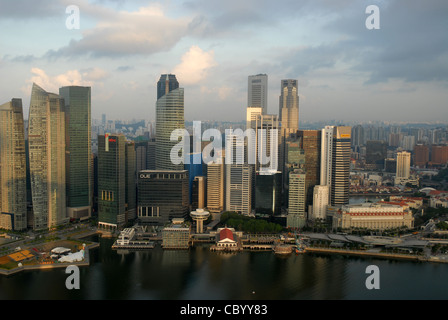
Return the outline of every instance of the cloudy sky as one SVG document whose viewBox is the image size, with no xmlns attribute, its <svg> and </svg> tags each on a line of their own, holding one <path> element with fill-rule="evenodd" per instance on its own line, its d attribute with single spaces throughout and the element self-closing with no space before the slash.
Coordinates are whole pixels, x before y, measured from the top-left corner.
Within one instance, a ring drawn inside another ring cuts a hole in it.
<svg viewBox="0 0 448 320">
<path fill-rule="evenodd" d="M 448 121 L 448 2 L 444 0 L 234 0 L 169 0 L 163 1 L 119 0 L 0 0 L 0 104 L 15 98 L 22 98 L 27 119 L 32 82 L 36 82 L 48 91 L 57 93 L 60 86 L 69 85 L 92 86 L 92 116 L 97 119 L 105 112 L 109 119 L 155 119 L 156 83 L 162 73 L 174 73 L 185 90 L 185 120 L 218 120 L 239 121 L 244 119 L 247 100 L 247 76 L 261 73 L 269 74 L 268 112 L 277 114 L 281 79 L 298 79 L 301 121 L 336 120 L 359 121 Z M 370 4 L 379 8 L 379 29 L 366 29 L 366 22 L 371 14 L 365 11 Z M 70 28 L 74 11 L 66 10 L 72 4 L 79 9 L 79 28 Z"/>
</svg>

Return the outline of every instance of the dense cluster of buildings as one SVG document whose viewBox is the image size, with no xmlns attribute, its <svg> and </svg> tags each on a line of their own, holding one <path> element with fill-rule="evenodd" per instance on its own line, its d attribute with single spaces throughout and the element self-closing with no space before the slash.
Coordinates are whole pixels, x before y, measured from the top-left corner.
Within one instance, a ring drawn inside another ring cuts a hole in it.
<svg viewBox="0 0 448 320">
<path fill-rule="evenodd" d="M 363 160 L 364 167 L 395 171 L 394 184 L 414 183 L 410 169 L 412 160 L 415 165 L 447 164 L 447 146 L 439 145 L 445 137 L 433 131 L 432 140 L 412 139 L 397 132 L 390 132 L 387 143 L 380 139 L 365 139 L 366 132 L 362 126 L 328 126 L 315 130 L 300 130 L 299 125 L 299 100 L 297 80 L 289 79 L 281 80 L 278 114 L 267 114 L 268 77 L 264 74 L 249 76 L 245 130 L 231 129 L 214 137 L 223 143 L 223 148 L 216 148 L 209 136 L 200 130 L 199 141 L 195 140 L 197 132 L 190 133 L 186 128 L 184 116 L 184 89 L 180 87 L 175 75 L 163 74 L 157 84 L 155 128 L 143 121 L 130 131 L 147 136 L 146 140 L 131 139 L 124 133 L 125 125 L 108 123 L 103 115 L 101 131 L 92 132 L 90 87 L 71 86 L 60 88 L 58 94 L 47 92 L 36 84 L 32 88 L 28 121 L 24 120 L 21 99 L 14 99 L 0 106 L 0 227 L 17 230 L 43 230 L 67 223 L 71 219 L 85 219 L 97 214 L 99 228 L 119 229 L 132 220 L 146 226 L 162 226 L 191 217 L 191 212 L 202 212 L 203 208 L 215 220 L 222 211 L 234 211 L 244 215 L 273 218 L 287 227 L 302 228 L 310 221 L 327 221 L 334 217 L 332 224 L 341 227 L 356 224 L 382 226 L 368 222 L 374 214 L 389 219 L 400 217 L 403 225 L 410 226 L 410 216 L 404 212 L 389 208 L 385 216 L 381 208 L 361 206 L 366 211 L 362 214 L 349 206 L 350 170 L 354 160 Z M 172 232 L 181 236 L 183 228 L 181 224 L 173 226 Z M 177 132 L 182 140 L 173 140 L 172 135 Z M 392 145 L 396 146 L 392 154 L 388 148 Z"/>
</svg>

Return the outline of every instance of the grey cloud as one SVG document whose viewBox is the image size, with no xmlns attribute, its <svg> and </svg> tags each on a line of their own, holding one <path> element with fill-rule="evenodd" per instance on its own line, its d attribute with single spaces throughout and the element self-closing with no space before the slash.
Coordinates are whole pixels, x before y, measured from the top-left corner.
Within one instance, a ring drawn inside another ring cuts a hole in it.
<svg viewBox="0 0 448 320">
<path fill-rule="evenodd" d="M 31 1 L 27 0 L 16 0 L 12 1 L 8 0 L 2 0 L 0 3 L 0 19 L 15 19 L 13 20 L 21 19 L 41 19 L 47 17 L 58 15 L 64 15 L 66 6 L 61 3 L 61 2 L 53 0 L 35 0 Z"/>
<path fill-rule="evenodd" d="M 364 25 L 364 19 L 368 16 L 343 17 L 327 27 L 347 35 L 349 39 L 343 43 L 340 49 L 350 53 L 349 58 L 355 63 L 354 70 L 370 73 L 369 83 L 385 82 L 391 79 L 402 79 L 409 82 L 422 81 L 448 81 L 448 44 L 446 34 L 448 27 L 448 20 L 445 15 L 448 10 L 448 2 L 441 0 L 420 1 L 416 0 L 396 0 L 389 1 L 383 5 L 379 4 L 380 14 L 380 30 L 367 30 Z M 357 6 L 358 10 L 363 8 Z"/>
</svg>

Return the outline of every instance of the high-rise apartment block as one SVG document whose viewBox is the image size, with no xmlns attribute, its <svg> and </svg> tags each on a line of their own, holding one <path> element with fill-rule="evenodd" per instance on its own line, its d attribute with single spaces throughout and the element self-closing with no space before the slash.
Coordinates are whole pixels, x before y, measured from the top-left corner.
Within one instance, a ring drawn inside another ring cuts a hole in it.
<svg viewBox="0 0 448 320">
<path fill-rule="evenodd" d="M 409 179 L 410 175 L 410 169 L 411 155 L 409 152 L 403 151 L 401 152 L 397 152 L 397 158 L 396 173 L 395 184 L 400 184 Z"/>
<path fill-rule="evenodd" d="M 422 168 L 426 167 L 429 161 L 429 147 L 426 145 L 421 144 L 417 144 L 414 148 L 414 165 L 418 167 Z"/>
</svg>

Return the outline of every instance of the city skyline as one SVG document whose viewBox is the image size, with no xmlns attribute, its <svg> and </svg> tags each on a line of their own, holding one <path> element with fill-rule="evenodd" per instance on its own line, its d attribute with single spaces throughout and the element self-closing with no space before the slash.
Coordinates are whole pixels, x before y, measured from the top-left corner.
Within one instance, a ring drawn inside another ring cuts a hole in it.
<svg viewBox="0 0 448 320">
<path fill-rule="evenodd" d="M 1 38 L 0 70 L 9 77 L 2 77 L 0 99 L 5 102 L 15 98 L 23 99 L 24 115 L 28 114 L 31 88 L 33 81 L 50 93 L 65 85 L 92 86 L 92 118 L 99 118 L 103 113 L 114 119 L 140 119 L 155 120 L 156 91 L 155 84 L 160 74 L 173 73 L 185 89 L 185 120 L 210 120 L 237 121 L 244 120 L 247 106 L 248 75 L 264 74 L 268 75 L 268 114 L 278 114 L 281 79 L 297 79 L 300 102 L 299 117 L 302 121 L 333 120 L 356 121 L 436 121 L 447 118 L 447 47 L 444 34 L 447 23 L 441 12 L 445 12 L 448 4 L 437 0 L 423 3 L 416 1 L 345 1 L 341 3 L 283 0 L 282 4 L 264 1 L 237 3 L 233 1 L 212 4 L 201 0 L 160 2 L 137 1 L 52 1 L 45 0 L 38 2 L 15 1 L 2 4 L 0 26 L 10 31 Z M 366 29 L 366 6 L 377 5 L 380 11 L 381 29 L 373 30 Z M 79 7 L 80 28 L 71 30 L 65 25 L 70 14 L 65 11 L 71 4 Z"/>
</svg>

